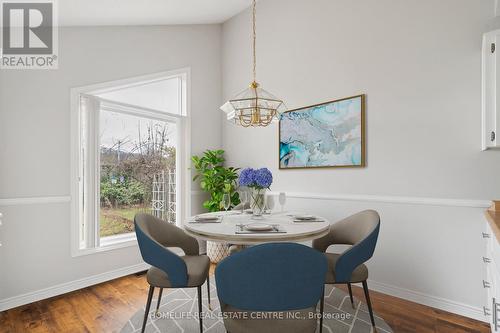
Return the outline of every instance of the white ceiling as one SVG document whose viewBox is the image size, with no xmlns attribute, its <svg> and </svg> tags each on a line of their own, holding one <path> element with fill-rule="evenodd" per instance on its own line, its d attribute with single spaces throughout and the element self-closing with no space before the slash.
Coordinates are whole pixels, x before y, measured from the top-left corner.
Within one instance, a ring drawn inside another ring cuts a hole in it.
<svg viewBox="0 0 500 333">
<path fill-rule="evenodd" d="M 251 0 L 58 0 L 59 26 L 82 26 L 105 25 L 160 25 L 222 23 L 251 5 Z"/>
</svg>

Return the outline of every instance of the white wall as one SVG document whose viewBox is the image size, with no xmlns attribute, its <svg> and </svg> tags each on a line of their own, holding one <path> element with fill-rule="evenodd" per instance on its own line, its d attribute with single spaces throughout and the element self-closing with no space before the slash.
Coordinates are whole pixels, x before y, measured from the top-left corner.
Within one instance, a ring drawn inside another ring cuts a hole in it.
<svg viewBox="0 0 500 333">
<path fill-rule="evenodd" d="M 486 199 L 500 198 L 500 179 L 498 175 L 500 151 L 481 152 L 481 37 L 493 15 L 494 1 L 460 0 L 313 0 L 267 0 L 258 2 L 257 17 L 258 80 L 263 88 L 284 99 L 290 109 L 362 93 L 367 93 L 367 167 L 362 169 L 278 170 L 278 138 L 276 125 L 261 129 L 247 129 L 224 125 L 224 147 L 233 166 L 271 167 L 275 176 L 274 191 L 284 191 L 326 194 L 390 196 L 392 201 L 412 202 L 400 197 L 417 197 L 447 199 L 476 199 L 469 207 L 460 207 L 464 202 L 443 201 L 453 206 L 442 205 L 440 200 L 429 200 L 423 205 L 370 202 L 359 198 L 352 201 L 297 198 L 290 200 L 290 207 L 322 213 L 335 220 L 365 208 L 377 208 L 382 214 L 380 241 L 371 265 L 371 282 L 381 290 L 444 308 L 455 305 L 454 311 L 480 318 L 483 302 L 480 230 L 484 222 L 481 213 Z M 226 100 L 251 82 L 250 14 L 248 10 L 223 24 L 223 95 Z"/>
<path fill-rule="evenodd" d="M 162 80 L 157 82 L 149 83 L 145 85 L 134 86 L 127 88 L 112 91 L 100 94 L 98 94 L 99 97 L 104 99 L 128 104 L 171 113 L 178 113 L 181 108 L 180 87 L 180 78 L 174 78 L 172 79 Z"/>
<path fill-rule="evenodd" d="M 285 99 L 290 109 L 359 93 L 367 93 L 367 167 L 363 169 L 341 169 L 278 171 L 277 128 L 245 129 L 223 126 L 224 144 L 230 164 L 238 166 L 267 166 L 273 169 L 276 181 L 272 189 L 298 193 L 288 200 L 288 207 L 316 212 L 335 220 L 362 209 L 375 208 L 383 215 L 379 246 L 370 265 L 370 285 L 376 289 L 479 318 L 483 299 L 481 284 L 481 232 L 484 200 L 500 197 L 498 170 L 500 152 L 480 152 L 480 38 L 493 16 L 493 0 L 313 0 L 265 0 L 258 3 L 258 77 L 264 88 Z M 76 258 L 70 256 L 69 231 L 69 88 L 191 66 L 192 90 L 192 154 L 221 146 L 220 103 L 251 82 L 250 18 L 248 10 L 224 24 L 221 37 L 220 26 L 65 28 L 60 31 L 60 69 L 53 71 L 0 71 L 0 211 L 5 215 L 0 234 L 0 310 L 130 271 L 142 262 L 136 247 Z M 201 204 L 199 196 L 193 199 L 193 209 Z M 424 197 L 423 203 L 408 197 Z M 35 197 L 24 201 L 10 199 Z"/>
<path fill-rule="evenodd" d="M 218 108 L 221 98 L 221 25 L 200 25 L 167 27 L 117 27 L 61 28 L 59 36 L 59 69 L 52 71 L 35 70 L 29 71 L 0 71 L 0 211 L 4 214 L 3 225 L 0 229 L 0 288 L 0 310 L 61 292 L 100 278 L 104 279 L 139 269 L 142 260 L 136 247 L 74 258 L 70 254 L 70 130 L 70 88 L 186 67 L 191 67 L 191 124 L 192 136 L 191 153 L 196 154 L 207 148 L 219 148 L 221 143 L 221 127 Z M 24 201 L 12 199 L 34 197 L 27 205 L 19 205 Z M 54 203 L 42 203 L 49 200 Z"/>
</svg>

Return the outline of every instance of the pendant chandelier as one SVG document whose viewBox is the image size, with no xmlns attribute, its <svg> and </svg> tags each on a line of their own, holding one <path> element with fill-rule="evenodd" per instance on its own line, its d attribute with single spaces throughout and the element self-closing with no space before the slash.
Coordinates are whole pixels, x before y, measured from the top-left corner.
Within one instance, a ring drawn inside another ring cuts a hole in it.
<svg viewBox="0 0 500 333">
<path fill-rule="evenodd" d="M 233 122 L 237 125 L 245 127 L 264 127 L 268 125 L 274 120 L 278 120 L 281 113 L 286 110 L 284 102 L 273 95 L 262 89 L 256 81 L 256 0 L 253 0 L 252 24 L 253 32 L 253 42 L 252 46 L 253 54 L 253 81 L 248 88 L 236 95 L 234 99 L 227 101 L 220 109 L 226 113 L 228 121 Z"/>
</svg>

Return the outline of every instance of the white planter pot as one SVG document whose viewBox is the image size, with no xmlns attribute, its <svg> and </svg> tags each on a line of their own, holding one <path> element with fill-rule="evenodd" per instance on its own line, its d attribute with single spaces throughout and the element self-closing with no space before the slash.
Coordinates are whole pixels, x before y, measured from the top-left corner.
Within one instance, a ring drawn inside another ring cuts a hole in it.
<svg viewBox="0 0 500 333">
<path fill-rule="evenodd" d="M 229 246 L 225 243 L 221 243 L 217 242 L 207 241 L 207 255 L 212 263 L 217 263 L 219 262 L 228 256 L 229 256 Z"/>
</svg>

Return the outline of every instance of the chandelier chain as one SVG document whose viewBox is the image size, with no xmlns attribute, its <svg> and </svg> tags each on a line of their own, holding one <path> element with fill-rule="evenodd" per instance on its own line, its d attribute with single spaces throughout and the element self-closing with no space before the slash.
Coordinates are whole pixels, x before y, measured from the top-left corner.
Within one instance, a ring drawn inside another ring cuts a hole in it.
<svg viewBox="0 0 500 333">
<path fill-rule="evenodd" d="M 253 27 L 253 82 L 256 82 L 256 0 L 253 0 L 253 12 L 252 10 L 253 21 L 252 19 L 253 24 L 252 29 Z"/>
<path fill-rule="evenodd" d="M 266 91 L 262 89 L 256 81 L 257 58 L 256 53 L 256 6 L 257 0 L 252 0 L 252 50 L 253 80 L 247 89 L 238 94 L 235 98 L 228 101 L 220 108 L 227 113 L 227 119 L 232 121 L 236 124 L 245 127 L 262 127 L 267 126 L 272 122 L 279 119 L 281 112 L 285 107 L 283 101 L 275 97 Z"/>
</svg>

